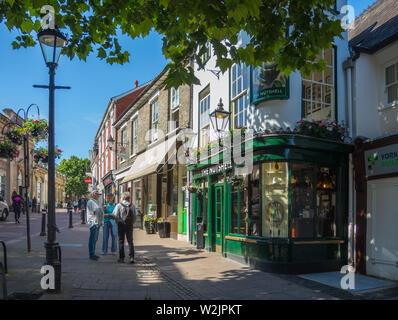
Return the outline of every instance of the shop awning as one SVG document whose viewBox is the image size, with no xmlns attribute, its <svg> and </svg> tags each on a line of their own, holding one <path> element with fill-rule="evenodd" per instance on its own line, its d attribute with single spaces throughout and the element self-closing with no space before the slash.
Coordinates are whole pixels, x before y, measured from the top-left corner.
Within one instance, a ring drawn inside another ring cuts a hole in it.
<svg viewBox="0 0 398 320">
<path fill-rule="evenodd" d="M 124 183 L 156 172 L 158 166 L 162 164 L 167 154 L 171 156 L 174 152 L 176 140 L 177 135 L 173 135 L 173 136 L 155 146 L 141 154 L 137 157 L 135 162 L 131 167 L 126 176 L 120 183 Z"/>
<path fill-rule="evenodd" d="M 127 168 L 127 169 L 115 175 L 115 181 L 118 181 L 126 177 L 129 173 L 129 168 Z"/>
</svg>

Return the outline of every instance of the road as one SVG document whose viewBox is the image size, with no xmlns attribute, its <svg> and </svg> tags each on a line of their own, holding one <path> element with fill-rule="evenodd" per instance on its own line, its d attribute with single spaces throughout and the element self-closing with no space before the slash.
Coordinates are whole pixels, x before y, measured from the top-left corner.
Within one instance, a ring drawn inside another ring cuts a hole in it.
<svg viewBox="0 0 398 320">
<path fill-rule="evenodd" d="M 18 241 L 26 241 L 26 215 L 22 214 L 21 213 L 20 224 L 15 224 L 14 214 L 15 213 L 11 212 L 8 217 L 6 221 L 0 221 L 0 240 L 5 241 L 7 245 L 7 243 L 12 243 Z M 42 215 L 41 213 L 30 213 L 30 232 L 31 236 L 39 235 L 41 231 Z M 61 231 L 69 226 L 69 217 L 67 213 L 66 209 L 57 209 L 56 214 L 56 223 L 58 227 Z M 73 224 L 81 222 L 80 213 L 75 213 L 77 214 L 73 214 Z"/>
</svg>

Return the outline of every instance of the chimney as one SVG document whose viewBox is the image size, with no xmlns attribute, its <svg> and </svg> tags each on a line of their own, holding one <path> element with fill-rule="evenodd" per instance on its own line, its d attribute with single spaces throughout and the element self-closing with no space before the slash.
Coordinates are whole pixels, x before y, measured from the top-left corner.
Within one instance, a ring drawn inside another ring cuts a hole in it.
<svg viewBox="0 0 398 320">
<path fill-rule="evenodd" d="M 138 80 L 135 80 L 134 84 L 135 86 L 133 87 L 137 88 L 138 86 Z"/>
</svg>

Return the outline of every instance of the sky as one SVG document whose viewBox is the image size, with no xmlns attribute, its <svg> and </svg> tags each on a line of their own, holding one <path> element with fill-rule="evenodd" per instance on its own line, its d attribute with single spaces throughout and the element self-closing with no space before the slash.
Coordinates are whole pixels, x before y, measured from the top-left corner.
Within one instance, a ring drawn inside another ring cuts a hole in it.
<svg viewBox="0 0 398 320">
<path fill-rule="evenodd" d="M 130 62 L 123 65 L 110 65 L 96 57 L 95 51 L 89 56 L 85 62 L 75 58 L 71 61 L 66 56 L 62 56 L 55 77 L 56 85 L 65 86 L 71 86 L 71 90 L 56 90 L 55 97 L 55 144 L 63 151 L 61 159 L 68 158 L 72 155 L 88 159 L 88 150 L 92 148 L 95 135 L 110 98 L 132 89 L 136 80 L 141 84 L 152 79 L 166 66 L 167 62 L 161 52 L 162 42 L 161 37 L 153 31 L 149 36 L 143 39 L 130 39 L 123 36 L 120 40 L 123 49 L 130 52 Z M 20 108 L 26 108 L 34 102 L 40 107 L 40 117 L 48 119 L 48 90 L 33 88 L 32 84 L 48 85 L 48 69 L 45 65 L 39 46 L 12 50 L 11 43 L 19 33 L 14 31 L 10 32 L 2 22 L 0 28 L 0 112 L 5 108 L 10 108 L 16 111 Z M 354 7 L 356 16 L 374 2 L 373 0 L 349 0 L 349 4 Z M 30 116 L 35 116 L 35 112 L 30 112 Z"/>
</svg>

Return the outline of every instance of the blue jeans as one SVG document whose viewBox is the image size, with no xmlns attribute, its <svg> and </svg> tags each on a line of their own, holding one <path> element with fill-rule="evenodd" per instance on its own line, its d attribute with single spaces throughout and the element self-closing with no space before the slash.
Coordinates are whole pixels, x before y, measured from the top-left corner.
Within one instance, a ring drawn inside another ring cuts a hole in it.
<svg viewBox="0 0 398 320">
<path fill-rule="evenodd" d="M 103 253 L 107 253 L 108 249 L 108 245 L 109 233 L 111 233 L 112 243 L 111 252 L 116 254 L 117 250 L 117 227 L 116 223 L 114 219 L 110 219 L 110 220 L 104 223 L 103 230 L 103 242 L 102 249 Z"/>
<path fill-rule="evenodd" d="M 99 231 L 100 227 L 97 225 L 95 225 L 90 228 L 89 244 L 88 242 L 89 253 L 90 257 L 93 257 L 95 254 L 96 243 L 98 239 Z"/>
</svg>

